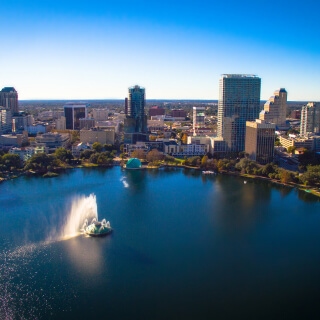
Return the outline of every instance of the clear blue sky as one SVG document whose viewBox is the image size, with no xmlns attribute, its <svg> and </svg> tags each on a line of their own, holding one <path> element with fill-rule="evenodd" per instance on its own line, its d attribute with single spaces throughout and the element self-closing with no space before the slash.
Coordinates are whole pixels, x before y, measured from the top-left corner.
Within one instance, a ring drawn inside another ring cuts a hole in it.
<svg viewBox="0 0 320 320">
<path fill-rule="evenodd" d="M 289 100 L 320 101 L 320 41 L 319 4 L 315 1 L 306 0 L 302 2 L 279 0 L 182 1 L 178 0 L 146 1 L 123 1 L 23 0 L 13 0 L 1 2 L 0 25 L 1 44 L 0 59 L 0 87 L 13 86 L 17 89 L 20 99 L 91 99 L 124 98 L 128 87 L 136 84 L 146 87 L 146 98 L 189 99 L 218 99 L 220 75 L 224 73 L 241 73 L 256 74 L 262 78 L 261 99 L 268 99 L 278 87 L 287 88 Z"/>
</svg>

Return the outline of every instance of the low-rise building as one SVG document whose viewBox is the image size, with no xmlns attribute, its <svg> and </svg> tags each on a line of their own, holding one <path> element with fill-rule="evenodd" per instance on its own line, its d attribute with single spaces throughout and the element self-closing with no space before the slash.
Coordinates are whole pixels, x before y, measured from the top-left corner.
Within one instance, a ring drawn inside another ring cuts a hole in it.
<svg viewBox="0 0 320 320">
<path fill-rule="evenodd" d="M 287 149 L 290 147 L 296 147 L 296 149 L 299 148 L 304 148 L 308 150 L 314 150 L 314 138 L 307 138 L 293 137 L 281 136 L 279 137 L 281 145 Z"/>
<path fill-rule="evenodd" d="M 47 132 L 47 125 L 45 124 L 41 124 L 37 123 L 39 124 L 35 124 L 28 126 L 27 125 L 27 130 L 28 134 L 32 134 L 45 133 Z"/>
<path fill-rule="evenodd" d="M 19 155 L 20 159 L 25 162 L 26 161 L 31 158 L 34 154 L 42 153 L 46 153 L 46 151 L 44 147 L 25 147 L 17 148 L 19 147 L 14 147 L 9 150 L 10 155 L 11 154 L 15 154 Z"/>
<path fill-rule="evenodd" d="M 152 116 L 165 115 L 165 109 L 161 107 L 157 106 L 152 106 L 149 110 L 149 116 L 152 117 Z"/>
<path fill-rule="evenodd" d="M 164 129 L 165 128 L 163 119 L 158 119 L 160 120 L 147 120 L 147 127 L 149 132 L 156 131 L 163 131 Z"/>
<path fill-rule="evenodd" d="M 80 124 L 80 130 L 82 129 L 86 129 L 88 130 L 94 127 L 95 127 L 95 122 L 94 118 L 81 118 L 80 120 L 79 118 Z"/>
<path fill-rule="evenodd" d="M 34 145 L 37 146 L 43 146 L 49 149 L 49 153 L 54 152 L 57 148 L 62 147 L 67 147 L 68 144 L 70 140 L 69 134 L 53 133 L 49 132 L 47 133 L 42 134 L 38 134 L 35 138 Z"/>
<path fill-rule="evenodd" d="M 20 134 L 20 133 L 5 134 L 0 136 L 0 146 L 3 147 L 20 147 L 28 143 L 28 135 L 27 131 L 24 131 L 24 132 Z"/>
<path fill-rule="evenodd" d="M 97 128 L 91 128 L 90 130 L 84 129 L 80 130 L 80 141 L 86 144 L 89 143 L 89 144 L 93 144 L 94 142 L 98 142 L 102 144 L 102 145 L 107 144 L 114 144 L 115 140 L 115 132 L 114 128 L 103 129 Z"/>
<path fill-rule="evenodd" d="M 89 150 L 91 149 L 89 145 L 82 142 L 74 146 L 73 144 L 71 152 L 72 154 L 75 158 L 79 158 L 81 154 L 81 152 L 86 151 L 84 150 Z"/>
</svg>

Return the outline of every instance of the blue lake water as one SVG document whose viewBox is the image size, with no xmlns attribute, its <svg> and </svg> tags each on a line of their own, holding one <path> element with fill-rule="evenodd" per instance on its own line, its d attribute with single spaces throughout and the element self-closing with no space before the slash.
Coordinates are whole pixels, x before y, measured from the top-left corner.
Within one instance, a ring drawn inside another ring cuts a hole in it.
<svg viewBox="0 0 320 320">
<path fill-rule="evenodd" d="M 179 169 L 164 169 L 152 171 L 122 171 L 118 166 L 111 169 L 74 169 L 52 179 L 23 177 L 0 184 L 0 319 L 91 319 L 98 318 L 121 319 L 320 319 L 320 199 L 298 190 L 261 181 L 248 180 L 245 185 L 242 178 L 227 176 L 204 176 L 198 171 Z M 91 238 L 82 235 L 59 240 L 68 221 L 77 221 L 79 215 L 90 210 L 90 205 L 96 206 L 100 220 L 106 217 L 115 231 L 105 238 Z"/>
</svg>

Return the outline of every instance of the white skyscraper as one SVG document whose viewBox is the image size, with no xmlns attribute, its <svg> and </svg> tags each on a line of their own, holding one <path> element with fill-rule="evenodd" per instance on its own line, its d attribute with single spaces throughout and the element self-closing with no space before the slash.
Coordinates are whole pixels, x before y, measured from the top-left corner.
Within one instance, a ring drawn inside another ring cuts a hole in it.
<svg viewBox="0 0 320 320">
<path fill-rule="evenodd" d="M 319 134 L 320 132 L 320 105 L 315 103 L 316 102 L 309 102 L 308 104 L 302 107 L 301 114 L 300 134 L 302 137 L 306 137 L 310 134 Z"/>
<path fill-rule="evenodd" d="M 274 96 L 271 96 L 268 101 L 264 104 L 264 109 L 260 112 L 259 117 L 260 120 L 263 120 L 269 123 L 273 123 L 277 125 L 278 127 L 285 126 L 286 119 L 287 105 L 287 94 L 286 89 L 282 88 L 274 92 Z"/>
</svg>

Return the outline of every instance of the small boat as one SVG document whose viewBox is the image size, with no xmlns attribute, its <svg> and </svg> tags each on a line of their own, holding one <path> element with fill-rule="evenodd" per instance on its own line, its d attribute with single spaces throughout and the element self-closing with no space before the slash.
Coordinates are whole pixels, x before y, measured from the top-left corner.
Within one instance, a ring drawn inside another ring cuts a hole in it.
<svg viewBox="0 0 320 320">
<path fill-rule="evenodd" d="M 248 183 L 246 182 L 248 181 L 244 180 L 244 184 Z"/>
<path fill-rule="evenodd" d="M 90 236 L 96 237 L 100 237 L 105 236 L 111 233 L 113 229 L 111 228 L 110 223 L 108 220 L 107 222 L 104 218 L 101 222 L 95 219 L 94 218 L 89 226 L 87 221 L 87 219 L 82 229 L 83 233 Z"/>
<path fill-rule="evenodd" d="M 202 174 L 208 175 L 211 174 L 215 174 L 215 172 L 211 171 L 202 171 Z"/>
</svg>

